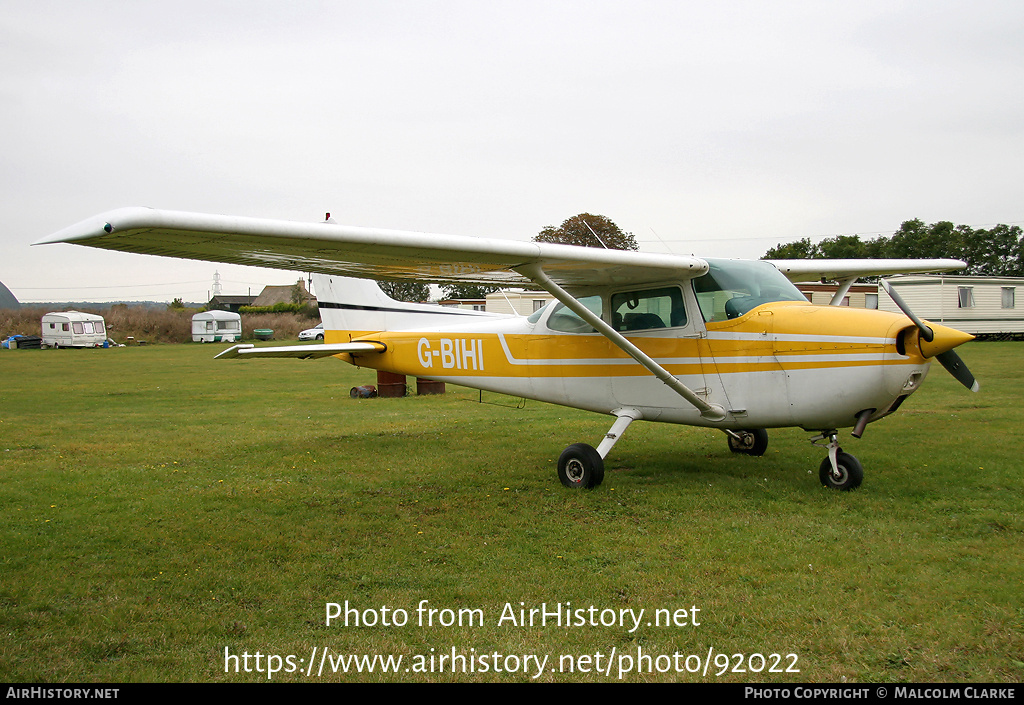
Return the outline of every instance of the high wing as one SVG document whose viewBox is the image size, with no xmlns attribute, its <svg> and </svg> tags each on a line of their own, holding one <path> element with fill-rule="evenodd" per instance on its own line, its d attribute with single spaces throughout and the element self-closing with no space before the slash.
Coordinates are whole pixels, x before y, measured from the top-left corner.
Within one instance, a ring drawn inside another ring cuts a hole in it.
<svg viewBox="0 0 1024 705">
<path fill-rule="evenodd" d="M 698 257 L 596 249 L 556 244 L 488 239 L 343 226 L 330 223 L 308 223 L 171 211 L 134 207 L 97 215 L 34 243 L 43 244 L 63 242 L 129 252 L 375 279 L 418 279 L 436 282 L 475 282 L 510 286 L 530 283 L 530 278 L 520 273 L 521 268 L 540 266 L 552 280 L 566 287 L 627 283 L 638 284 L 690 278 L 704 274 L 709 265 Z"/>
<path fill-rule="evenodd" d="M 904 273 L 947 271 L 966 268 L 966 262 L 951 259 L 806 259 L 804 260 L 766 260 L 771 263 L 793 282 L 805 282 L 823 280 L 840 280 L 871 276 L 880 276 Z"/>
<path fill-rule="evenodd" d="M 387 349 L 383 343 L 371 342 L 355 342 L 353 343 L 305 345 L 296 345 L 258 348 L 251 344 L 243 344 L 235 345 L 215 356 L 215 359 L 250 358 L 285 358 L 314 359 L 346 353 L 381 353 Z"/>
</svg>

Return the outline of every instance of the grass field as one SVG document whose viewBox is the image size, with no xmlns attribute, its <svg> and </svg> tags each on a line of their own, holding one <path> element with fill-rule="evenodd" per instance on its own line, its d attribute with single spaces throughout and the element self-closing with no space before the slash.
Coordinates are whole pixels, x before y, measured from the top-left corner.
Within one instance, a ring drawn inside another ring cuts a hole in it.
<svg viewBox="0 0 1024 705">
<path fill-rule="evenodd" d="M 623 681 L 1021 681 L 1024 677 L 1024 494 L 1019 445 L 1024 425 L 1024 344 L 975 342 L 960 349 L 983 389 L 972 396 L 936 365 L 923 388 L 897 413 L 843 444 L 865 465 L 865 485 L 852 494 L 823 490 L 816 475 L 823 454 L 797 429 L 774 431 L 764 458 L 733 456 L 719 431 L 635 423 L 610 456 L 605 483 L 593 492 L 571 492 L 558 485 L 554 466 L 563 447 L 577 441 L 596 445 L 611 423 L 605 417 L 532 402 L 516 410 L 516 400 L 454 387 L 443 397 L 353 400 L 347 390 L 374 377 L 335 361 L 215 361 L 211 346 L 185 345 L 103 350 L 0 351 L 0 681 L 265 681 L 269 654 L 282 657 L 273 681 L 528 681 L 538 670 L 526 655 L 549 658 L 537 681 L 615 681 L 628 657 L 642 657 Z M 569 602 L 601 618 L 624 609 L 645 610 L 641 626 L 522 626 L 499 620 L 507 603 L 517 610 Z M 337 654 L 403 656 L 399 673 L 304 673 L 325 649 Z M 346 602 L 373 617 L 409 615 L 405 626 L 325 625 L 325 604 Z M 424 599 L 439 620 L 477 609 L 483 624 L 418 626 L 416 609 Z M 476 672 L 438 673 L 439 657 L 455 649 Z M 686 611 L 683 626 L 647 625 L 655 610 Z"/>
</svg>

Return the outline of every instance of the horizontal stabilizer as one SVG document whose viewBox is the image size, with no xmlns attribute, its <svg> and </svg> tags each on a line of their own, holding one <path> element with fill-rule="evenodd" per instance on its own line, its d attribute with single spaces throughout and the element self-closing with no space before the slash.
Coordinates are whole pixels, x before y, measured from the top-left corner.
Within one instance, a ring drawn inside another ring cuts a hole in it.
<svg viewBox="0 0 1024 705">
<path fill-rule="evenodd" d="M 378 353 L 386 351 L 386 347 L 383 343 L 369 342 L 352 342 L 339 344 L 296 345 L 274 347 L 256 347 L 252 344 L 242 344 L 236 345 L 215 356 L 215 359 L 244 358 L 286 358 L 313 359 L 332 356 L 344 353 Z"/>
</svg>

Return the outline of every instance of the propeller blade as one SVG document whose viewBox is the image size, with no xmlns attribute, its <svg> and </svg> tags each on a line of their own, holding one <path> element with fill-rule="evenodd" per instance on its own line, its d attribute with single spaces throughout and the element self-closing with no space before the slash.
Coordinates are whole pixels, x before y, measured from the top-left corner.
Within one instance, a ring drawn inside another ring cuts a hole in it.
<svg viewBox="0 0 1024 705">
<path fill-rule="evenodd" d="M 949 373 L 958 381 L 973 392 L 979 392 L 979 385 L 976 379 L 956 352 L 952 350 L 947 351 L 939 354 L 935 357 Z"/>
<path fill-rule="evenodd" d="M 913 312 L 898 293 L 883 279 L 879 280 L 886 292 L 894 302 L 914 323 L 920 330 L 923 338 L 929 342 L 933 340 L 934 334 L 931 328 L 924 324 Z"/>
<path fill-rule="evenodd" d="M 958 354 L 951 349 L 936 354 L 928 352 L 926 343 L 921 343 L 922 352 L 929 357 L 931 353 L 953 377 L 967 388 L 973 392 L 979 392 L 979 384 Z M 935 331 L 916 316 L 898 293 L 882 278 L 880 282 L 886 292 L 894 302 L 914 323 L 919 328 L 921 338 L 928 343 L 932 342 L 935 338 Z M 948 328 L 940 327 L 943 334 L 945 343 L 942 347 L 951 346 L 959 343 L 949 339 L 946 334 L 954 334 L 959 332 Z"/>
</svg>

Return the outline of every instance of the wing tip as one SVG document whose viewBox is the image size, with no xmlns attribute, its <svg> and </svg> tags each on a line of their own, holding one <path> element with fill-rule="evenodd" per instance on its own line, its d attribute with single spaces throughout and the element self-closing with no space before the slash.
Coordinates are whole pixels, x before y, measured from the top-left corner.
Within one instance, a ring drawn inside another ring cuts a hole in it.
<svg viewBox="0 0 1024 705">
<path fill-rule="evenodd" d="M 249 344 L 237 344 L 223 351 L 214 357 L 214 359 L 231 359 L 240 357 L 243 349 L 255 348 L 255 344 Z"/>
</svg>

